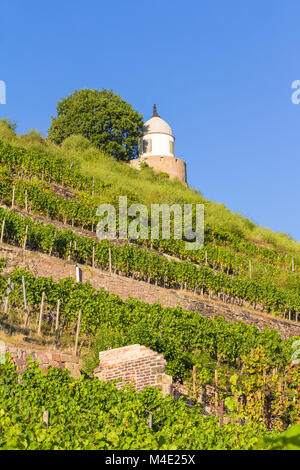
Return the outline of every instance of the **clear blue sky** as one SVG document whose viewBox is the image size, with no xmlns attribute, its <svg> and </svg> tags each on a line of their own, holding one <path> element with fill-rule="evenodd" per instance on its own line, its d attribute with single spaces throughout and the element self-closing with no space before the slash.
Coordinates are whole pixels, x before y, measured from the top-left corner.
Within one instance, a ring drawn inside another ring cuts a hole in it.
<svg viewBox="0 0 300 470">
<path fill-rule="evenodd" d="M 230 208 L 273 230 L 286 232 L 300 241 L 299 201 L 299 186 L 300 106 L 291 103 L 291 82 L 300 78 L 300 0 L 200 0 L 196 1 L 154 0 L 103 1 L 99 0 L 67 1 L 2 0 L 0 6 L 0 35 L 1 55 L 0 80 L 5 80 L 7 87 L 7 105 L 0 105 L 0 117 L 8 116 L 17 122 L 19 133 L 36 127 L 46 135 L 51 115 L 55 115 L 57 101 L 77 89 L 84 88 L 112 89 L 128 101 L 148 119 L 151 115 L 153 103 L 157 103 L 159 114 L 172 126 L 176 139 L 176 155 L 187 161 L 188 185 L 198 188 L 209 199 L 226 204 Z"/>
</svg>

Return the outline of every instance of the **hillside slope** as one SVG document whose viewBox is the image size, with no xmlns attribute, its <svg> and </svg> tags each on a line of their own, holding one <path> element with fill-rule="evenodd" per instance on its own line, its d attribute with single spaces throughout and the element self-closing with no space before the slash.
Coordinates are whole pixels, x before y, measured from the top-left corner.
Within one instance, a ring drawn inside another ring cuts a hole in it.
<svg viewBox="0 0 300 470">
<path fill-rule="evenodd" d="M 233 214 L 224 206 L 205 200 L 201 194 L 146 167 L 140 172 L 105 155 L 77 135 L 67 139 L 62 147 L 56 147 L 37 135 L 18 136 L 4 123 L 0 123 L 0 224 L 1 262 L 0 291 L 2 306 L 0 325 L 8 331 L 20 331 L 33 341 L 67 349 L 73 346 L 80 311 L 80 352 L 85 358 L 85 372 L 90 375 L 97 364 L 99 350 L 141 343 L 165 355 L 168 362 L 168 371 L 174 379 L 193 387 L 193 398 L 197 400 L 208 383 L 216 387 L 214 403 L 216 414 L 220 406 L 235 420 L 257 422 L 265 429 L 283 430 L 299 420 L 300 383 L 298 366 L 291 364 L 295 336 L 300 335 L 300 245 L 285 235 L 261 228 L 239 214 Z M 205 203 L 205 244 L 201 250 L 187 251 L 182 240 L 98 240 L 94 231 L 99 219 L 95 213 L 99 204 L 109 202 L 117 206 L 119 196 L 127 195 L 129 204 L 140 202 L 149 207 L 151 203 Z M 74 264 L 81 265 L 84 276 L 82 285 L 74 281 Z"/>
</svg>

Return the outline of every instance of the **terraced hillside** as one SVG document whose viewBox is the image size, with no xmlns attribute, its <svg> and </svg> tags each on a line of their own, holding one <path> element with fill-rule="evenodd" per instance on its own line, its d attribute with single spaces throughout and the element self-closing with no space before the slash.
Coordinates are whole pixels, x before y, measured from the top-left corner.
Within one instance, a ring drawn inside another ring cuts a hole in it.
<svg viewBox="0 0 300 470">
<path fill-rule="evenodd" d="M 26 236 L 27 248 L 35 248 L 62 257 L 66 256 L 73 259 L 103 266 L 107 265 L 108 256 L 104 249 L 112 248 L 112 262 L 116 270 L 169 287 L 179 287 L 198 292 L 226 296 L 230 302 L 241 304 L 245 302 L 253 307 L 267 312 L 286 316 L 290 319 L 298 321 L 299 299 L 299 275 L 298 252 L 278 252 L 273 248 L 262 247 L 235 234 L 207 225 L 205 236 L 207 245 L 201 251 L 192 252 L 184 250 L 184 242 L 179 240 L 156 240 L 151 243 L 151 251 L 127 244 L 117 247 L 107 243 L 98 243 L 91 237 L 78 236 L 74 230 L 59 230 L 52 224 L 38 224 L 29 217 L 9 211 L 1 210 L 2 240 L 22 245 Z M 69 168 L 67 162 L 62 159 L 49 160 L 46 154 L 27 152 L 24 149 L 1 144 L 0 155 L 4 177 L 1 190 L 2 202 L 24 208 L 26 213 L 31 212 L 67 222 L 94 230 L 97 223 L 95 209 L 105 193 L 105 184 L 92 178 L 84 177 L 75 170 Z M 60 190 L 66 197 L 58 196 L 57 184 L 67 183 L 71 186 Z M 170 259 L 162 258 L 153 249 L 177 258 Z M 75 181 L 78 186 L 77 200 L 72 191 Z M 86 203 L 87 191 L 91 191 L 90 201 Z M 48 179 L 48 185 L 36 178 Z M 95 195 L 95 186 L 99 192 L 99 196 Z M 81 199 L 80 191 L 85 191 Z M 50 186 L 54 182 L 55 188 Z"/>
<path fill-rule="evenodd" d="M 223 206 L 205 200 L 201 194 L 146 167 L 140 173 L 123 163 L 119 163 L 77 138 L 68 138 L 62 147 L 57 147 L 37 136 L 17 136 L 1 122 L 0 129 L 0 213 L 2 270 L 0 280 L 0 292 L 3 302 L 0 316 L 2 329 L 23 333 L 35 341 L 68 349 L 73 345 L 79 311 L 81 312 L 80 351 L 85 360 L 85 373 L 90 375 L 97 364 L 99 350 L 139 343 L 163 353 L 168 363 L 168 372 L 179 385 L 183 383 L 196 403 L 208 385 L 214 387 L 214 396 L 208 399 L 212 412 L 222 420 L 202 422 L 217 435 L 216 422 L 224 432 L 221 448 L 246 447 L 246 438 L 238 442 L 234 423 L 239 423 L 248 437 L 252 434 L 251 445 L 271 431 L 278 432 L 299 421 L 300 378 L 298 365 L 292 364 L 295 337 L 300 335 L 300 246 L 287 236 L 262 229 L 238 214 L 233 214 Z M 118 205 L 118 197 L 127 194 L 128 204 L 142 203 L 149 207 L 151 203 L 205 203 L 205 245 L 200 251 L 187 251 L 182 240 L 98 240 L 95 233 L 97 222 L 96 209 L 103 201 Z M 82 265 L 85 282 L 81 285 L 74 281 L 74 264 Z M 8 388 L 15 381 L 8 362 L 2 369 Z M 153 443 L 147 433 L 148 444 L 163 448 L 169 441 L 153 434 Z M 55 314 L 59 304 L 59 329 L 54 328 Z M 43 304 L 43 321 L 37 336 L 38 322 Z M 0 408 L 10 410 L 10 404 L 0 399 Z M 164 401 L 159 407 L 171 410 L 173 405 Z M 129 440 L 126 447 L 143 445 Z M 178 441 L 178 448 L 187 448 L 188 444 Z M 72 444 L 84 447 L 84 439 Z M 26 289 L 26 301 L 24 310 L 24 285 Z M 56 445 L 49 437 L 48 446 Z M 16 419 L 22 421 L 25 416 L 17 415 Z M 158 426 L 156 432 L 163 433 L 163 428 Z M 199 438 L 199 446 L 207 445 Z M 69 426 L 66 419 L 60 426 Z M 192 437 L 198 442 L 198 433 Z"/>
</svg>

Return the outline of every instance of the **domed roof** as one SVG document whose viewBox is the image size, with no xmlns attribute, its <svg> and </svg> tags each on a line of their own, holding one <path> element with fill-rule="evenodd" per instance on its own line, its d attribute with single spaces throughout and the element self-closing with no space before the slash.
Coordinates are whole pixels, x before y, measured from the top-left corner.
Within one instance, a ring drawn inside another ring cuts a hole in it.
<svg viewBox="0 0 300 470">
<path fill-rule="evenodd" d="M 161 133 L 173 136 L 172 130 L 170 126 L 167 123 L 167 122 L 160 118 L 161 117 L 157 114 L 156 105 L 154 105 L 154 107 L 153 116 L 144 124 L 143 129 L 143 134 L 145 135 L 153 133 Z"/>
</svg>

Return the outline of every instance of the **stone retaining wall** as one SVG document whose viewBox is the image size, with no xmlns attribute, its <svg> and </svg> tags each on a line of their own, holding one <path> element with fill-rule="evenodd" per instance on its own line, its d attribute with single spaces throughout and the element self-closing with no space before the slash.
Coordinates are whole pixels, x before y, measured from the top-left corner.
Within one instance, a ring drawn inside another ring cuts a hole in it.
<svg viewBox="0 0 300 470">
<path fill-rule="evenodd" d="M 12 361 L 17 365 L 19 373 L 21 373 L 26 369 L 27 365 L 27 360 L 29 356 L 32 356 L 33 361 L 38 360 L 40 368 L 45 372 L 49 365 L 63 369 L 68 369 L 71 373 L 74 378 L 78 378 L 80 375 L 81 362 L 80 359 L 72 355 L 67 354 L 55 351 L 38 350 L 30 349 L 26 349 L 23 347 L 17 347 L 2 343 L 1 352 L 10 353 Z"/>
</svg>

